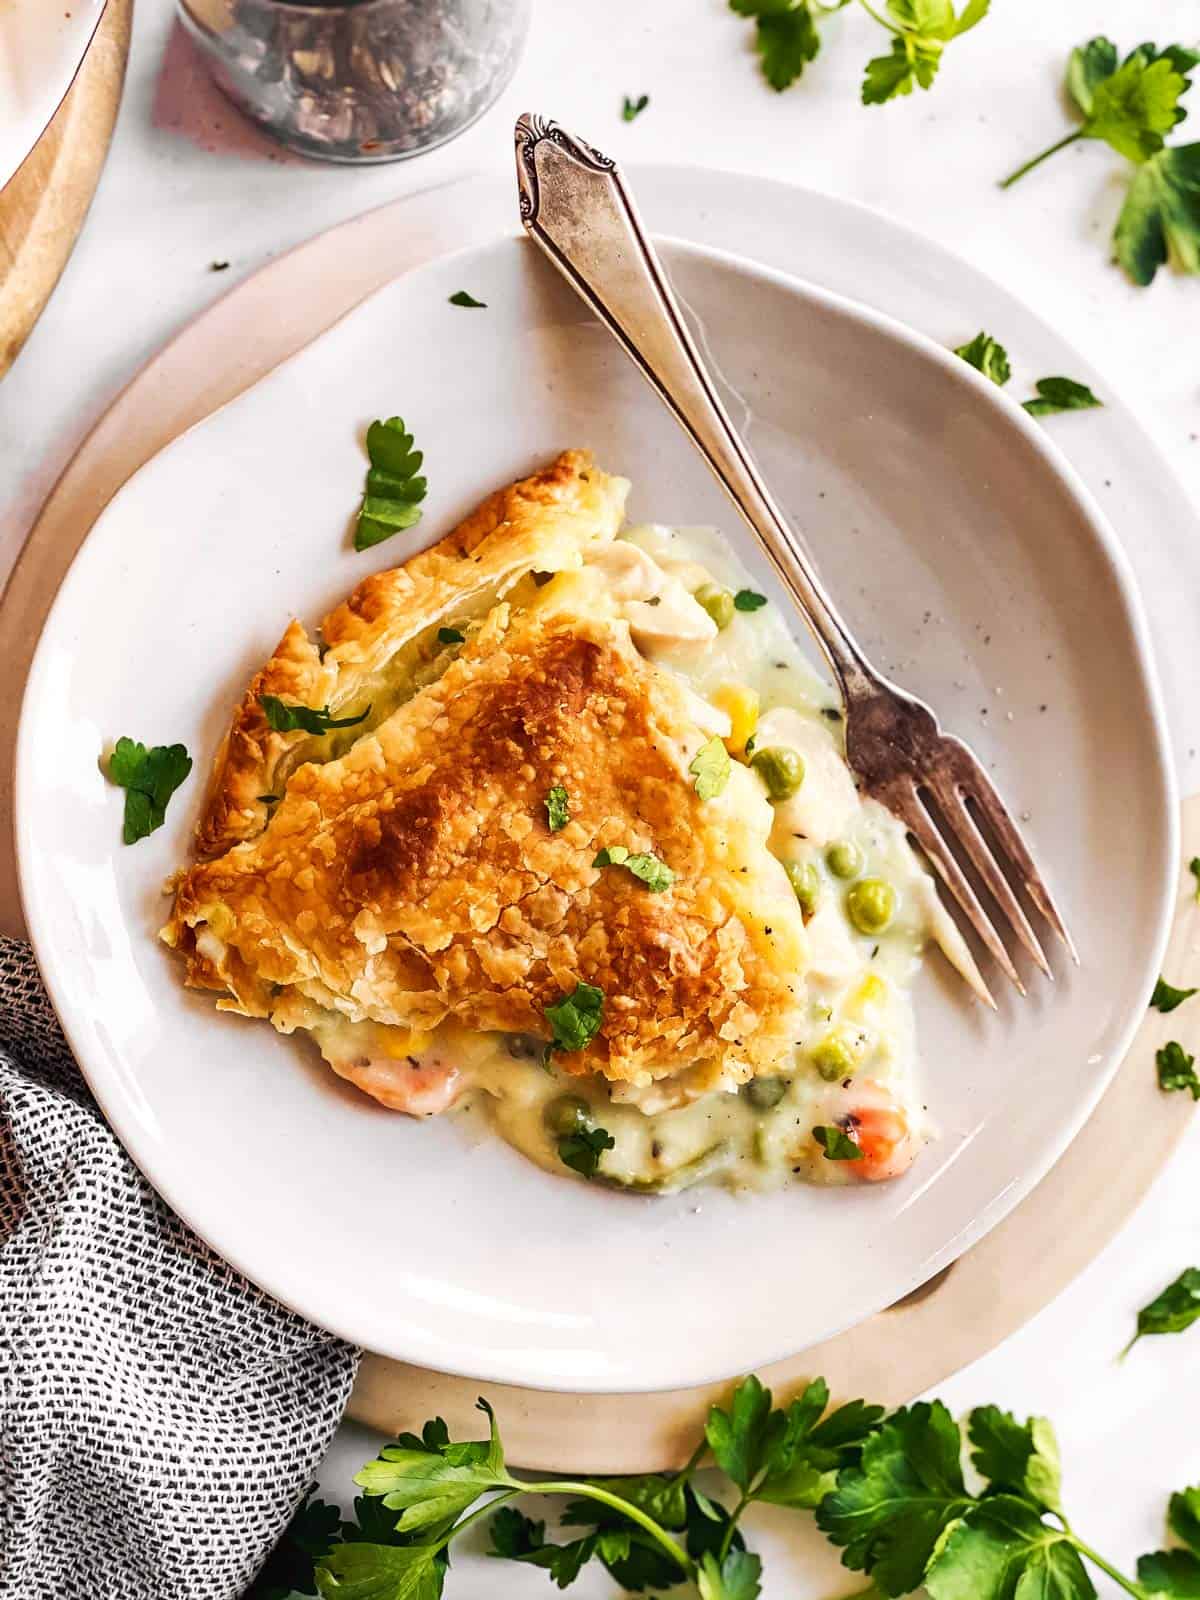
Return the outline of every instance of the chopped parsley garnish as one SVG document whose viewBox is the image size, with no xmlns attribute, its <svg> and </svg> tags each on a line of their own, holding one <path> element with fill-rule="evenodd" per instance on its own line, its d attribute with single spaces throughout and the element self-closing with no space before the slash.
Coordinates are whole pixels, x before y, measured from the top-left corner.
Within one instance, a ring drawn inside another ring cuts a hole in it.
<svg viewBox="0 0 1200 1600">
<path fill-rule="evenodd" d="M 276 696 L 266 694 L 258 696 L 269 727 L 279 732 L 303 731 L 311 735 L 321 736 L 334 729 L 351 727 L 362 723 L 370 713 L 370 705 L 360 714 L 339 719 L 332 716 L 329 705 L 319 709 L 303 705 L 286 703 Z"/>
<path fill-rule="evenodd" d="M 1194 1071 L 1194 1057 L 1186 1053 L 1178 1042 L 1172 1040 L 1156 1052 L 1156 1067 L 1159 1087 L 1165 1092 L 1190 1091 L 1194 1100 L 1200 1100 L 1200 1080 Z"/>
<path fill-rule="evenodd" d="M 590 1180 L 598 1169 L 603 1152 L 615 1147 L 615 1140 L 603 1127 L 593 1127 L 561 1137 L 558 1142 L 558 1153 L 563 1164 Z"/>
<path fill-rule="evenodd" d="M 599 1031 L 603 1020 L 604 994 L 600 988 L 580 982 L 570 995 L 564 995 L 560 1001 L 546 1007 L 544 1013 L 553 1031 L 551 1051 L 573 1052 L 585 1049 Z"/>
<path fill-rule="evenodd" d="M 1025 410 L 1034 417 L 1062 412 L 1100 407 L 1104 404 L 1088 386 L 1066 377 L 1052 376 L 1035 381 L 1035 396 L 1022 403 Z M 967 344 L 956 348 L 953 352 L 1000 387 L 1006 385 L 1012 375 L 1009 357 L 1004 347 L 990 335 L 982 331 Z"/>
<path fill-rule="evenodd" d="M 1125 1355 L 1143 1336 L 1173 1334 L 1185 1331 L 1200 1318 L 1200 1268 L 1188 1268 L 1153 1300 L 1138 1312 L 1135 1334 L 1121 1354 Z"/>
<path fill-rule="evenodd" d="M 1149 1004 L 1153 1008 L 1165 1014 L 1173 1011 L 1180 1005 L 1199 991 L 1194 987 L 1184 989 L 1173 987 L 1160 976 L 1156 982 Z"/>
<path fill-rule="evenodd" d="M 448 303 L 457 307 L 487 309 L 487 303 L 477 300 L 464 290 L 460 290 L 449 296 Z"/>
<path fill-rule="evenodd" d="M 863 1159 L 863 1153 L 858 1143 L 844 1130 L 836 1126 L 819 1125 L 812 1128 L 812 1136 L 824 1153 L 824 1159 L 831 1161 L 856 1161 Z"/>
<path fill-rule="evenodd" d="M 127 737 L 121 737 L 117 741 L 109 758 L 107 772 L 110 781 L 125 790 L 122 842 L 128 845 L 139 841 L 163 825 L 166 809 L 172 795 L 190 774 L 193 762 L 182 744 L 148 747 Z"/>
<path fill-rule="evenodd" d="M 1008 382 L 1011 375 L 1010 362 L 1005 348 L 986 331 L 981 331 L 966 344 L 955 348 L 954 353 L 995 383 L 1002 386 Z"/>
<path fill-rule="evenodd" d="M 602 848 L 593 859 L 592 866 L 598 868 L 613 866 L 624 867 L 652 892 L 663 892 L 675 881 L 676 873 L 661 859 L 649 852 L 632 853 L 625 847 L 620 845 Z"/>
<path fill-rule="evenodd" d="M 544 802 L 546 810 L 548 826 L 551 832 L 556 832 L 564 828 L 570 819 L 569 798 L 567 791 L 562 785 L 555 785 L 548 791 Z"/>
<path fill-rule="evenodd" d="M 367 432 L 367 451 L 370 463 L 365 492 L 357 523 L 354 542 L 356 550 L 365 550 L 416 524 L 422 516 L 418 504 L 427 494 L 427 479 L 417 475 L 423 461 L 422 453 L 413 449 L 413 439 L 399 416 L 372 422 Z"/>
<path fill-rule="evenodd" d="M 713 736 L 700 749 L 689 766 L 689 772 L 695 779 L 695 790 L 701 800 L 706 801 L 719 796 L 728 783 L 732 766 L 725 744 L 719 736 Z"/>
<path fill-rule="evenodd" d="M 455 645 L 465 642 L 465 635 L 458 629 L 447 626 L 443 626 L 438 629 L 437 638 L 439 643 L 445 645 Z"/>
<path fill-rule="evenodd" d="M 1097 398 L 1088 386 L 1064 377 L 1046 377 L 1035 382 L 1036 397 L 1023 401 L 1023 407 L 1031 416 L 1043 416 L 1062 412 L 1101 407 L 1104 403 Z"/>
<path fill-rule="evenodd" d="M 1200 857 L 1193 857 L 1189 864 L 1189 870 L 1195 880 L 1196 887 L 1194 893 L 1194 899 L 1200 904 Z"/>
<path fill-rule="evenodd" d="M 754 612 L 767 604 L 767 598 L 763 595 L 748 589 L 739 589 L 734 596 L 734 605 L 736 610 L 740 612 Z"/>
<path fill-rule="evenodd" d="M 633 122 L 649 105 L 649 95 L 643 94 L 633 100 L 627 96 L 623 97 L 622 112 L 622 119 L 627 123 Z"/>
<path fill-rule="evenodd" d="M 1121 60 L 1115 43 L 1100 35 L 1073 50 L 1068 62 L 1065 87 L 1083 119 L 1080 126 L 1025 163 L 1001 183 L 1005 189 L 1061 149 L 1083 139 L 1103 141 L 1135 165 L 1114 233 L 1114 255 L 1136 285 L 1146 286 L 1171 256 L 1185 273 L 1200 273 L 1200 144 L 1165 146 L 1166 138 L 1187 114 L 1179 102 L 1190 86 L 1190 73 L 1200 61 L 1200 53 L 1188 46 L 1142 43 Z"/>
</svg>

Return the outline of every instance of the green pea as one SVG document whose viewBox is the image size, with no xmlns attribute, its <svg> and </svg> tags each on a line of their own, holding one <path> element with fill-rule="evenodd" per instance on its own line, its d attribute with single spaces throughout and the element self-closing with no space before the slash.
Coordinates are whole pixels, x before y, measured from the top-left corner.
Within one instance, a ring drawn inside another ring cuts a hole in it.
<svg viewBox="0 0 1200 1600">
<path fill-rule="evenodd" d="M 774 746 L 756 750 L 751 758 L 751 765 L 766 787 L 770 799 L 774 802 L 784 801 L 794 795 L 802 785 L 805 774 L 805 764 L 798 752 L 787 746 Z"/>
<path fill-rule="evenodd" d="M 740 1093 L 755 1110 L 768 1111 L 774 1108 L 783 1098 L 789 1086 L 789 1079 L 776 1077 L 758 1077 L 750 1080 L 741 1087 Z"/>
<path fill-rule="evenodd" d="M 731 592 L 714 583 L 710 582 L 702 585 L 693 596 L 715 623 L 718 629 L 724 629 L 733 618 L 735 610 L 734 596 Z"/>
<path fill-rule="evenodd" d="M 848 916 L 858 930 L 867 935 L 878 934 L 885 930 L 892 920 L 897 907 L 897 895 L 893 886 L 883 879 L 866 878 L 851 886 L 846 895 L 846 908 Z"/>
<path fill-rule="evenodd" d="M 809 917 L 815 912 L 820 896 L 820 876 L 815 865 L 788 860 L 784 862 L 784 868 L 805 917 Z"/>
<path fill-rule="evenodd" d="M 864 864 L 863 853 L 854 842 L 847 840 L 834 842 L 826 851 L 826 861 L 829 869 L 836 877 L 847 880 L 856 878 L 861 874 Z"/>
<path fill-rule="evenodd" d="M 827 1082 L 834 1082 L 852 1075 L 856 1067 L 856 1059 L 845 1039 L 835 1033 L 831 1033 L 812 1050 L 812 1060 L 820 1077 Z"/>
<path fill-rule="evenodd" d="M 589 1130 L 591 1124 L 591 1109 L 583 1098 L 573 1095 L 563 1095 L 550 1101 L 543 1110 L 543 1121 L 548 1131 L 558 1138 Z"/>
</svg>

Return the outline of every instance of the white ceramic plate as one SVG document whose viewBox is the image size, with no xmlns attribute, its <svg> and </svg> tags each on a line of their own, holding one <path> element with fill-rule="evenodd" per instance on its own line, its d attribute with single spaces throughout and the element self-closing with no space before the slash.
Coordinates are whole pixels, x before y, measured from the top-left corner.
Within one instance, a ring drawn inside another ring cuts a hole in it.
<svg viewBox="0 0 1200 1600">
<path fill-rule="evenodd" d="M 103 11 L 105 0 L 63 0 L 63 4 L 52 4 L 50 0 L 4 0 L 0 5 L 0 188 L 7 183 L 42 134 L 71 85 Z"/>
<path fill-rule="evenodd" d="M 186 742 L 203 767 L 244 684 L 294 612 L 314 620 L 364 573 L 434 537 L 486 490 L 570 443 L 590 443 L 603 463 L 634 478 L 634 516 L 721 524 L 747 547 L 703 465 L 622 356 L 526 245 L 506 241 L 418 269 L 375 297 L 302 354 L 152 460 L 103 513 L 60 592 L 33 666 L 23 712 L 17 775 L 18 836 L 26 917 L 71 1042 L 118 1134 L 165 1197 L 236 1266 L 315 1320 L 381 1353 L 485 1379 L 580 1390 L 663 1388 L 707 1381 L 795 1351 L 871 1313 L 928 1277 L 994 1224 L 1046 1171 L 1101 1093 L 1141 1014 L 1160 959 L 1173 881 L 1176 808 L 1148 642 L 1125 562 L 1087 493 L 1019 408 L 939 348 L 877 315 L 731 258 L 672 245 L 667 259 L 712 348 L 765 466 L 868 649 L 988 757 L 1058 889 L 1085 963 L 988 1018 L 932 962 L 917 996 L 929 1099 L 944 1133 L 901 1184 L 867 1190 L 789 1193 L 747 1201 L 710 1191 L 649 1203 L 554 1180 L 494 1140 L 468 1148 L 453 1123 L 415 1124 L 379 1109 L 332 1079 L 304 1048 L 186 994 L 153 934 L 165 911 L 160 882 L 183 857 L 199 797 L 199 769 L 158 835 L 130 850 L 119 846 L 120 796 L 97 775 L 99 754 L 117 734 Z M 359 557 L 345 540 L 363 470 L 359 433 L 370 417 L 399 410 L 425 447 L 432 491 L 417 535 Z M 486 313 L 448 307 L 447 295 L 464 287 L 490 304 Z"/>
</svg>

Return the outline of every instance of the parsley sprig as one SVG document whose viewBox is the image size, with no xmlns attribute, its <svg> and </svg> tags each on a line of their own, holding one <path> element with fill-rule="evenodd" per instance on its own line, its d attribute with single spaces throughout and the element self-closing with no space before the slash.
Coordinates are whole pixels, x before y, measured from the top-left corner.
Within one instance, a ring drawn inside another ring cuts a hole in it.
<svg viewBox="0 0 1200 1600">
<path fill-rule="evenodd" d="M 867 62 L 861 92 L 862 103 L 875 106 L 933 85 L 946 45 L 975 27 L 988 13 L 990 0 L 968 0 L 957 14 L 952 0 L 857 0 L 860 7 L 891 36 L 890 51 Z M 849 5 L 851 0 L 729 0 L 732 11 L 755 22 L 755 46 L 766 82 L 779 92 L 791 86 L 818 55 L 821 47 L 820 24 Z"/>
<path fill-rule="evenodd" d="M 1166 138 L 1188 113 L 1179 103 L 1191 84 L 1190 74 L 1200 61 L 1200 51 L 1174 43 L 1161 49 L 1151 41 L 1139 45 L 1122 59 L 1113 41 L 1099 35 L 1073 50 L 1068 62 L 1065 89 L 1081 116 L 1081 125 L 1026 162 L 1000 183 L 1005 190 L 1054 154 L 1081 140 L 1101 140 L 1135 166 L 1113 237 L 1115 257 L 1137 285 L 1147 286 L 1170 255 L 1184 272 L 1200 274 L 1200 143 L 1167 146 Z"/>
<path fill-rule="evenodd" d="M 163 825 L 167 806 L 173 793 L 189 776 L 193 763 L 185 747 L 179 744 L 147 747 L 139 741 L 122 736 L 116 742 L 107 763 L 107 775 L 112 783 L 124 789 L 123 842 L 128 845 L 139 841 Z"/>
<path fill-rule="evenodd" d="M 856 1399 L 831 1411 L 826 1382 L 817 1378 L 785 1407 L 752 1375 L 736 1386 L 727 1405 L 711 1407 L 700 1442 L 682 1471 L 627 1477 L 519 1480 L 507 1468 L 498 1425 L 487 1401 L 477 1402 L 489 1422 L 489 1438 L 455 1443 L 441 1418 L 425 1424 L 421 1435 L 403 1434 L 360 1471 L 354 1520 L 338 1523 L 336 1510 L 308 1495 L 250 1593 L 257 1600 L 279 1600 L 281 1582 L 335 1600 L 440 1600 L 452 1541 L 478 1521 L 489 1518 L 490 1556 L 540 1568 L 561 1589 L 596 1562 L 627 1592 L 664 1592 L 684 1583 L 699 1600 L 755 1600 L 761 1591 L 761 1560 L 746 1547 L 740 1524 L 746 1509 L 756 1502 L 811 1512 L 850 1570 L 866 1574 L 875 1595 L 901 1596 L 922 1587 L 933 1600 L 1095 1600 L 1092 1567 L 1136 1600 L 1200 1595 L 1200 1486 L 1171 1495 L 1166 1520 L 1177 1547 L 1141 1557 L 1135 1579 L 1123 1573 L 1077 1534 L 1065 1513 L 1058 1443 L 1046 1418 L 1020 1419 L 996 1406 L 977 1406 L 960 1425 L 940 1401 L 921 1402 L 890 1413 Z M 521 1495 L 566 1496 L 558 1539 L 511 1503 Z M 703 1465 L 723 1475 L 725 1490 L 709 1496 L 693 1480 Z M 979 1481 L 967 1482 L 965 1458 Z"/>
</svg>

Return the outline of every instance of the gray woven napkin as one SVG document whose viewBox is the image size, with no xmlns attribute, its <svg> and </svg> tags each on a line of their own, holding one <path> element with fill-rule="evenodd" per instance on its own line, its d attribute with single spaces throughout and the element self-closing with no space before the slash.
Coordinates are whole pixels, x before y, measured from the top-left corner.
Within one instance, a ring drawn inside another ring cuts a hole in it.
<svg viewBox="0 0 1200 1600">
<path fill-rule="evenodd" d="M 255 1574 L 312 1478 L 347 1402 L 360 1353 L 287 1311 L 232 1270 L 180 1221 L 142 1178 L 103 1121 L 64 1042 L 27 945 L 0 938 L 0 1597 L 18 1600 L 233 1600 Z"/>
</svg>

